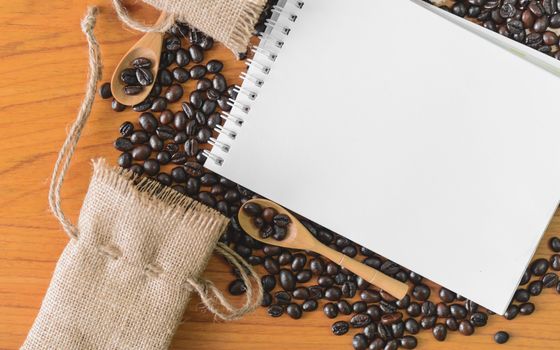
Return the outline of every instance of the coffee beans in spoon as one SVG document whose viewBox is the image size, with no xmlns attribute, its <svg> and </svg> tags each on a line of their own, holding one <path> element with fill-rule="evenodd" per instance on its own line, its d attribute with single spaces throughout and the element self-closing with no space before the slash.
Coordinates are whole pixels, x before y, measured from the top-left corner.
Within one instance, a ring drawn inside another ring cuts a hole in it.
<svg viewBox="0 0 560 350">
<path fill-rule="evenodd" d="M 147 58 L 143 57 L 139 57 L 131 62 L 131 67 L 125 69 L 120 73 L 120 77 L 121 81 L 126 85 L 123 87 L 125 94 L 130 95 L 136 95 L 142 92 L 145 87 L 150 85 L 154 82 L 154 78 L 151 70 L 152 62 Z"/>
<path fill-rule="evenodd" d="M 291 222 L 290 218 L 284 214 L 279 214 L 275 209 L 270 207 L 262 208 L 259 204 L 251 202 L 252 203 L 246 203 L 243 207 L 243 211 L 252 218 L 253 223 L 259 230 L 260 237 L 264 239 L 268 238 L 272 238 L 278 241 L 282 241 L 286 238 L 289 226 Z"/>
</svg>

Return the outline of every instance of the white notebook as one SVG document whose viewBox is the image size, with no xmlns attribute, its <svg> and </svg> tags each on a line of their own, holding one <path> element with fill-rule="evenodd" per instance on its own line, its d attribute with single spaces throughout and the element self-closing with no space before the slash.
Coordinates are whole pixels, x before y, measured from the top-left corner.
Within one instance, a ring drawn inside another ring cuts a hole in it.
<svg viewBox="0 0 560 350">
<path fill-rule="evenodd" d="M 206 167 L 502 315 L 558 204 L 560 189 L 560 116 L 557 111 L 560 82 L 556 60 L 419 1 L 403 0 L 308 0 L 299 8 L 300 1 L 281 1 L 270 32 L 264 36 L 235 104 L 207 161 Z"/>
</svg>

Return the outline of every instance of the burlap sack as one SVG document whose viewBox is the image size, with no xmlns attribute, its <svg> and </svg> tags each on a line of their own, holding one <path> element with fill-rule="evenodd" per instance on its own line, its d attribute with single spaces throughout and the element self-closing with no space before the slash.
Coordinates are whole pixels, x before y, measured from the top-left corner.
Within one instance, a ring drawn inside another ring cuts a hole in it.
<svg viewBox="0 0 560 350">
<path fill-rule="evenodd" d="M 266 0 L 141 0 L 144 2 L 168 14 L 167 18 L 158 24 L 151 27 L 146 26 L 131 19 L 120 0 L 113 0 L 113 4 L 121 20 L 132 28 L 141 31 L 167 31 L 177 21 L 187 24 L 201 31 L 224 44 L 236 54 L 245 53 L 255 26 L 266 4 Z"/>
<path fill-rule="evenodd" d="M 90 73 L 87 92 L 76 121 L 72 127 L 56 162 L 49 195 L 51 209 L 70 238 L 58 262 L 52 279 L 38 315 L 21 349 L 165 349 L 169 346 L 192 292 L 198 293 L 206 307 L 224 321 L 236 319 L 253 310 L 261 303 L 262 289 L 259 278 L 251 267 L 227 246 L 217 243 L 229 220 L 214 210 L 152 180 L 138 178 L 128 171 L 108 166 L 104 160 L 94 161 L 93 174 L 76 227 L 65 215 L 61 208 L 60 190 L 73 153 L 91 109 L 100 72 L 99 49 L 93 33 L 96 10 L 91 8 L 81 26 L 87 35 L 90 52 Z M 239 309 L 232 306 L 212 283 L 200 278 L 213 251 L 220 253 L 238 270 L 247 287 L 247 301 Z M 254 298 L 250 275 L 258 289 Z"/>
</svg>

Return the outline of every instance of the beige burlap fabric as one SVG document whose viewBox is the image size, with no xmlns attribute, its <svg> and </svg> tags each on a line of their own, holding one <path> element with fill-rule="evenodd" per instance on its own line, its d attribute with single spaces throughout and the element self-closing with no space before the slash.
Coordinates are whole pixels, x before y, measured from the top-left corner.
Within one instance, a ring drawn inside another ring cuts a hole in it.
<svg viewBox="0 0 560 350">
<path fill-rule="evenodd" d="M 164 31 L 170 28 L 175 21 L 186 23 L 223 43 L 236 54 L 245 52 L 249 43 L 253 30 L 266 3 L 266 0 L 141 0 L 144 2 L 168 14 L 167 18 L 159 24 L 152 27 L 134 21 L 128 14 L 120 0 L 113 0 L 114 6 L 121 20 L 132 28 L 141 31 Z"/>
<path fill-rule="evenodd" d="M 59 260 L 40 310 L 22 349 L 166 349 L 169 345 L 192 293 L 196 292 L 209 310 L 222 320 L 234 320 L 253 310 L 260 304 L 263 292 L 259 277 L 246 262 L 228 247 L 217 242 L 229 220 L 214 210 L 152 180 L 138 177 L 128 171 L 108 166 L 104 160 L 94 161 L 92 178 L 76 226 L 67 218 L 61 208 L 60 190 L 73 153 L 90 113 L 98 80 L 102 74 L 98 44 L 93 33 L 97 10 L 91 7 L 81 25 L 88 39 L 90 57 L 88 85 L 83 103 L 55 164 L 49 196 L 51 209 L 70 239 Z M 214 251 L 223 255 L 239 272 L 247 287 L 246 303 L 238 308 L 230 304 L 216 286 L 200 277 Z M 257 287 L 256 293 L 252 290 L 251 277 Z"/>
</svg>

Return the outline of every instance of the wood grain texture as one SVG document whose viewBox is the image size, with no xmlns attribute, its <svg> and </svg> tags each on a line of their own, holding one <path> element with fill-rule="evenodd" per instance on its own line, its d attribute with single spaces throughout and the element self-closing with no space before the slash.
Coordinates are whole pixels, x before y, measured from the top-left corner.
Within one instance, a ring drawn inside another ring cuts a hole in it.
<svg viewBox="0 0 560 350">
<path fill-rule="evenodd" d="M 36 315 L 57 260 L 68 239 L 48 211 L 47 194 L 49 180 L 57 152 L 65 137 L 67 128 L 74 118 L 83 94 L 86 76 L 87 45 L 78 25 L 88 2 L 81 0 L 20 0 L 0 2 L 0 113 L 2 155 L 0 166 L 0 349 L 17 349 L 22 343 Z M 173 349 L 323 349 L 349 349 L 352 335 L 337 337 L 330 335 L 331 321 L 320 312 L 308 314 L 297 322 L 288 318 L 271 319 L 262 308 L 239 322 L 227 323 L 215 322 L 212 315 L 200 310 L 199 299 L 194 298 L 190 304 L 184 322 L 180 327 L 172 345 Z M 488 326 L 478 330 L 472 337 L 466 337 L 453 332 L 444 343 L 436 342 L 429 331 L 419 334 L 420 349 L 560 349 L 560 296 L 552 290 L 545 290 L 542 296 L 534 298 L 537 310 L 532 316 L 509 321 L 497 316 L 491 317 Z M 90 158 L 105 157 L 114 163 L 117 155 L 111 145 L 120 124 L 126 120 L 135 120 L 138 114 L 128 111 L 118 114 L 111 111 L 108 101 L 97 100 L 73 161 L 63 191 L 63 208 L 75 221 L 88 184 L 91 171 Z M 117 20 L 108 0 L 91 0 L 101 8 L 96 34 L 101 44 L 105 69 L 104 76 L 106 82 L 120 58 L 141 35 L 126 29 Z M 229 267 L 219 259 L 212 259 L 205 275 L 224 289 L 232 278 Z M 231 83 L 245 64 L 235 61 L 229 51 L 220 46 L 212 55 L 227 61 L 225 74 Z M 557 213 L 538 249 L 537 256 L 547 257 L 551 254 L 546 246 L 547 238 L 560 233 L 560 214 Z M 131 13 L 141 18 L 155 19 L 158 15 L 138 2 L 128 3 Z M 509 331 L 512 337 L 507 346 L 496 346 L 490 337 L 500 328 Z M 458 259 L 476 258 L 476 252 L 465 252 Z"/>
</svg>

